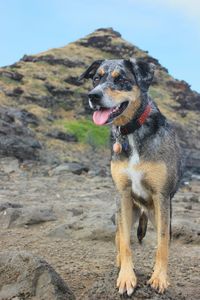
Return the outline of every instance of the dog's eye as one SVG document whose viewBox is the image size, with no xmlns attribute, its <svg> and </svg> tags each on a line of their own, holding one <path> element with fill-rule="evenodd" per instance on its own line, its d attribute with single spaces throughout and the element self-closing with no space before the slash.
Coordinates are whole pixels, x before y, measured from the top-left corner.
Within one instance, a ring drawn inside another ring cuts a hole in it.
<svg viewBox="0 0 200 300">
<path fill-rule="evenodd" d="M 97 76 L 93 78 L 93 84 L 94 86 L 98 85 L 99 81 L 100 83 L 100 78 L 101 77 Z"/>
<path fill-rule="evenodd" d="M 122 84 L 128 82 L 128 79 L 122 76 L 120 76 L 115 79 L 116 83 L 118 83 Z"/>
</svg>

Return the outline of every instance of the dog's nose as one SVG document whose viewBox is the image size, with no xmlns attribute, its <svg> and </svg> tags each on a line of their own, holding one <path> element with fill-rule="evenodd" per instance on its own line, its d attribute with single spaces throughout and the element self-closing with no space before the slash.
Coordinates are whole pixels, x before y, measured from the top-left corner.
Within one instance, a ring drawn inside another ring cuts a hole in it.
<svg viewBox="0 0 200 300">
<path fill-rule="evenodd" d="M 100 101 L 103 95 L 104 94 L 100 91 L 93 91 L 88 94 L 89 100 L 95 104 L 98 104 Z"/>
</svg>

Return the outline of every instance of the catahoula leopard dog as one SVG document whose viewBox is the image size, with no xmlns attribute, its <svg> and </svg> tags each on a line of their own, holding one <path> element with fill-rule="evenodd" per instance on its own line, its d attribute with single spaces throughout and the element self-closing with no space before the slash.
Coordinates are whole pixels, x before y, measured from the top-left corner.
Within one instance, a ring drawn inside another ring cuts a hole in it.
<svg viewBox="0 0 200 300">
<path fill-rule="evenodd" d="M 139 219 L 137 234 L 140 243 L 144 237 L 146 232 L 148 219 L 155 225 L 157 232 L 157 248 L 154 269 L 148 283 L 153 288 L 162 293 L 166 290 L 169 284 L 167 272 L 171 223 L 171 200 L 177 190 L 180 180 L 182 167 L 179 144 L 174 130 L 165 117 L 160 111 L 155 103 L 148 94 L 148 90 L 153 78 L 155 66 L 151 63 L 132 58 L 128 60 L 119 59 L 113 60 L 95 60 L 79 78 L 93 79 L 93 89 L 88 93 L 90 107 L 94 110 L 93 117 L 94 123 L 99 126 L 111 124 L 111 144 L 112 148 L 111 173 L 121 200 L 116 219 L 117 227 L 116 235 L 117 263 L 120 269 L 117 281 L 117 285 L 120 294 L 126 293 L 131 296 L 137 284 L 137 280 L 132 259 L 130 240 L 132 223 Z"/>
</svg>

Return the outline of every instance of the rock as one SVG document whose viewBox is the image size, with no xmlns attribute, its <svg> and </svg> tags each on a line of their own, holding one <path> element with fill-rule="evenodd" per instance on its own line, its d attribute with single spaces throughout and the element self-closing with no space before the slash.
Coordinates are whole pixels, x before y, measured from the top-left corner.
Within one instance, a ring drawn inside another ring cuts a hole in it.
<svg viewBox="0 0 200 300">
<path fill-rule="evenodd" d="M 191 196 L 189 200 L 192 202 L 197 203 L 199 203 L 200 201 L 200 196 L 199 196 L 195 194 Z"/>
<path fill-rule="evenodd" d="M 55 238 L 67 239 L 71 238 L 80 240 L 91 241 L 104 241 L 102 242 L 114 241 L 115 233 L 116 231 L 116 227 L 111 220 L 110 216 L 102 214 L 101 216 L 98 212 L 90 212 L 77 209 L 67 209 L 66 216 L 66 223 L 59 225 L 49 231 L 48 236 Z M 71 212 L 73 214 L 67 214 L 67 212 Z"/>
<path fill-rule="evenodd" d="M 9 71 L 3 68 L 0 70 L 0 76 L 9 78 L 10 79 L 18 81 L 21 81 L 24 76 L 21 74 L 15 71 L 16 72 L 12 71 Z"/>
<path fill-rule="evenodd" d="M 9 208 L 22 208 L 23 206 L 23 205 L 16 203 L 5 202 L 5 203 L 0 204 L 0 212 L 1 212 Z"/>
<path fill-rule="evenodd" d="M 52 138 L 58 139 L 69 142 L 76 142 L 78 141 L 76 136 L 73 134 L 68 133 L 57 130 L 53 130 L 55 131 L 50 132 L 49 131 L 46 135 Z"/>
<path fill-rule="evenodd" d="M 65 172 L 70 172 L 81 176 L 82 172 L 88 172 L 89 168 L 86 166 L 85 166 L 82 164 L 74 162 L 70 162 L 68 163 L 64 163 L 51 170 L 49 173 L 51 175 L 59 175 Z"/>
<path fill-rule="evenodd" d="M 41 148 L 41 144 L 34 138 L 35 134 L 31 129 L 27 127 L 28 124 L 32 124 L 37 125 L 38 123 L 37 118 L 32 114 L 24 110 L 15 109 L 11 108 L 0 108 L 0 154 L 6 156 L 13 156 L 21 160 L 28 159 L 35 159 L 38 154 L 37 150 Z"/>
<path fill-rule="evenodd" d="M 185 209 L 190 210 L 192 210 L 192 205 L 187 205 L 186 204 Z"/>
<path fill-rule="evenodd" d="M 72 212 L 73 217 L 74 216 L 78 216 L 83 214 L 83 209 L 79 208 L 78 209 L 76 208 L 70 208 L 72 209 L 68 209 L 66 210 Z"/>
<path fill-rule="evenodd" d="M 173 300 L 177 299 L 181 300 L 185 300 L 184 296 L 180 296 L 169 289 L 163 294 L 158 294 L 158 292 L 148 286 L 147 283 L 148 277 L 145 275 L 136 271 L 136 273 L 138 280 L 137 288 L 135 290 L 132 296 L 128 297 L 126 293 L 122 296 L 120 296 L 118 290 L 115 286 L 118 274 L 117 268 L 112 268 L 115 270 L 109 271 L 106 273 L 99 279 L 93 285 L 89 291 L 87 297 L 87 299 L 92 300 L 102 300 L 125 299 L 130 299 L 139 300 L 143 299 L 162 300 Z"/>
<path fill-rule="evenodd" d="M 25 208 L 24 207 L 20 208 L 13 207 L 8 205 L 7 209 L 3 209 L 0 215 L 0 225 L 4 228 L 16 227 L 20 227 L 26 225 L 31 225 L 38 224 L 44 222 L 50 221 L 54 221 L 57 219 L 54 212 L 53 213 L 52 209 L 44 208 L 29 207 Z"/>
<path fill-rule="evenodd" d="M 95 31 L 100 32 L 98 31 L 103 32 L 104 32 L 108 34 L 108 33 L 116 37 L 119 37 L 120 39 L 121 35 L 118 31 L 116 31 L 111 27 L 108 28 L 100 28 Z"/>
<path fill-rule="evenodd" d="M 108 172 L 109 171 L 105 169 L 107 168 L 100 168 L 96 167 L 94 170 L 90 170 L 88 173 L 89 176 L 94 177 L 96 176 L 105 177 L 109 176 Z"/>
<path fill-rule="evenodd" d="M 0 170 L 5 173 L 8 174 L 15 172 L 19 172 L 20 171 L 19 164 L 18 160 L 16 159 L 11 158 L 13 157 L 10 157 L 6 158 L 2 158 L 0 164 Z"/>
<path fill-rule="evenodd" d="M 173 239 L 177 239 L 183 243 L 186 244 L 193 244 L 200 245 L 200 238 L 199 231 L 200 233 L 200 228 L 199 224 L 195 224 L 195 223 L 191 225 L 190 221 L 184 220 L 181 224 L 177 224 L 176 219 L 172 227 L 172 233 Z"/>
<path fill-rule="evenodd" d="M 68 77 L 67 77 L 63 80 L 66 82 L 70 84 L 72 84 L 76 86 L 78 86 L 82 85 L 82 82 L 77 79 L 79 78 L 74 76 L 70 76 Z"/>
<path fill-rule="evenodd" d="M 58 87 L 53 85 L 48 82 L 47 83 L 46 81 L 45 86 L 49 92 L 50 93 L 54 96 L 69 96 L 73 95 L 73 91 L 72 91 L 68 88 L 58 88 Z"/>
<path fill-rule="evenodd" d="M 40 72 L 41 73 L 38 73 L 34 75 L 33 74 L 33 78 L 38 79 L 43 81 L 47 79 L 47 76 L 44 74 Z"/>
<path fill-rule="evenodd" d="M 68 58 L 62 58 L 54 56 L 50 54 L 48 55 L 32 56 L 28 55 L 24 55 L 21 60 L 21 61 L 30 62 L 44 62 L 48 63 L 52 65 L 63 65 L 70 68 L 78 67 L 82 67 L 85 65 L 82 61 L 76 60 L 72 60 Z"/>
<path fill-rule="evenodd" d="M 61 225 L 51 230 L 48 234 L 49 237 L 57 238 L 66 239 L 70 237 L 68 236 L 72 237 L 71 236 L 69 233 L 69 226 L 68 224 L 65 224 Z"/>
<path fill-rule="evenodd" d="M 18 87 L 16 88 L 15 88 L 11 90 L 5 90 L 5 94 L 8 96 L 13 97 L 17 97 L 24 93 L 24 90 L 22 88 Z"/>
<path fill-rule="evenodd" d="M 56 271 L 44 260 L 29 253 L 23 251 L 19 252 L 10 252 L 6 251 L 0 253 L 0 299 L 23 299 L 58 300 L 74 300 L 75 297 L 66 284 Z"/>
</svg>

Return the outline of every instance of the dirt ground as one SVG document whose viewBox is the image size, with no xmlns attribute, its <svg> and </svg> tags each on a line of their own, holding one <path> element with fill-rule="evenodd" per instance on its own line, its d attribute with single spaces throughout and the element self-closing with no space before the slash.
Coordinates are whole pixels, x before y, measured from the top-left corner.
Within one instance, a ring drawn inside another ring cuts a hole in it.
<svg viewBox="0 0 200 300">
<path fill-rule="evenodd" d="M 0 204 L 7 202 L 21 204 L 25 207 L 37 207 L 52 208 L 58 220 L 31 225 L 26 225 L 19 227 L 0 227 L 0 247 L 1 251 L 16 250 L 25 250 L 44 258 L 61 276 L 67 283 L 78 299 L 115 299 L 126 298 L 119 296 L 115 286 L 117 275 L 117 269 L 115 265 L 115 247 L 114 242 L 115 226 L 111 219 L 115 211 L 116 193 L 111 179 L 108 173 L 108 162 L 105 163 L 105 170 L 96 175 L 92 172 L 77 175 L 67 172 L 54 172 L 51 167 L 28 162 L 19 167 L 15 160 L 3 159 L 0 163 Z M 147 286 L 146 282 L 151 275 L 156 247 L 156 234 L 150 224 L 147 234 L 142 245 L 137 242 L 135 229 L 133 229 L 132 244 L 134 255 L 135 268 L 138 279 L 138 286 L 131 299 L 200 299 L 200 208 L 198 195 L 200 190 L 198 178 L 194 178 L 192 182 L 186 183 L 179 191 L 173 199 L 173 237 L 170 248 L 169 276 L 171 285 L 165 295 L 160 295 Z"/>
</svg>

